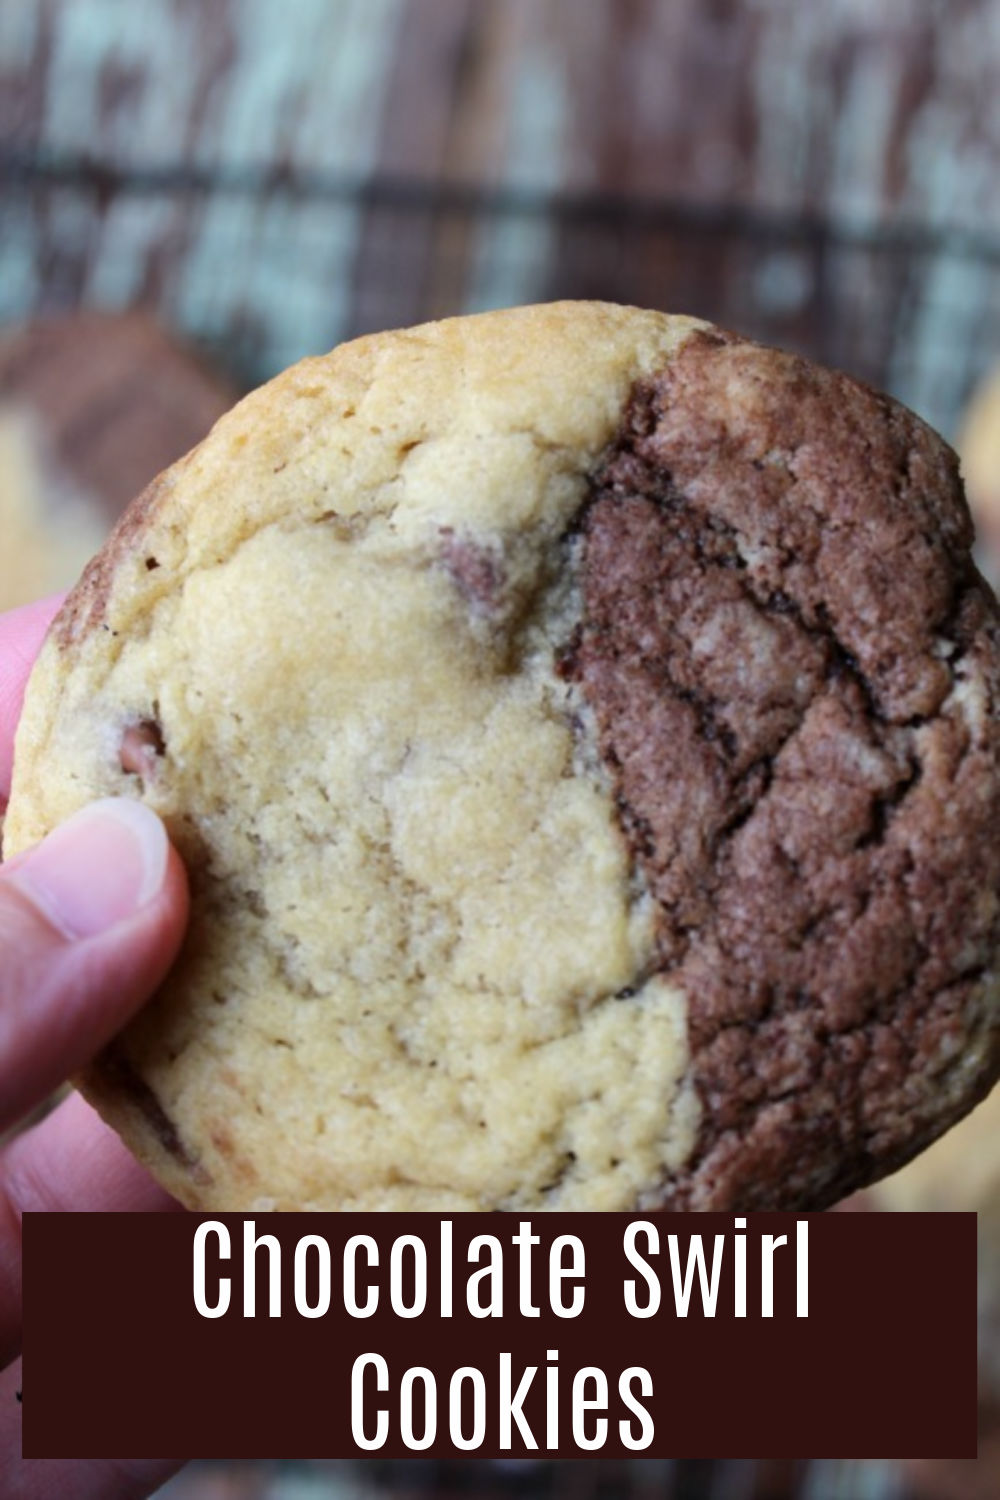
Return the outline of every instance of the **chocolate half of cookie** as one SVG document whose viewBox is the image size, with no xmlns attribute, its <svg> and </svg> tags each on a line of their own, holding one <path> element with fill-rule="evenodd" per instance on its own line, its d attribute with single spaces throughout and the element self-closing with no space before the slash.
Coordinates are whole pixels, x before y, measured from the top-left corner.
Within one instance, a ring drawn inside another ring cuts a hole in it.
<svg viewBox="0 0 1000 1500">
<path fill-rule="evenodd" d="M 969 561 L 970 527 L 952 453 L 912 414 L 853 381 L 683 319 L 591 304 L 564 304 L 459 320 L 361 341 L 292 370 L 242 404 L 138 502 L 66 605 L 29 684 L 7 829 L 7 852 L 24 847 L 92 795 L 139 795 L 163 816 L 190 870 L 194 901 L 189 942 L 162 990 L 83 1081 L 89 1096 L 173 1192 L 201 1208 L 817 1208 L 899 1164 L 973 1105 L 997 1077 L 1000 921 L 1000 631 L 996 603 Z"/>
<path fill-rule="evenodd" d="M 683 1175 L 662 1185 L 668 1207 L 821 1206 L 911 1152 L 992 1084 L 997 1064 L 995 975 L 1000 927 L 1000 780 L 997 767 L 1000 664 L 996 607 L 968 559 L 970 530 L 953 455 L 908 411 L 850 380 L 716 334 L 694 336 L 669 368 L 638 385 L 578 524 L 583 619 L 562 667 L 592 705 L 625 836 L 657 904 L 657 961 L 686 994 L 694 1076 L 703 1111 L 696 1152 Z"/>
</svg>

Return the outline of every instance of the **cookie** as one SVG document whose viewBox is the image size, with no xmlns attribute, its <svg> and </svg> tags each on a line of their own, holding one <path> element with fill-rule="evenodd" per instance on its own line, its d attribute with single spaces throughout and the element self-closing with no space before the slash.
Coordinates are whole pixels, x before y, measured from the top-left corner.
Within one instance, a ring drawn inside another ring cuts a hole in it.
<svg viewBox="0 0 1000 1500">
<path fill-rule="evenodd" d="M 970 562 L 971 529 L 952 452 L 915 416 L 858 383 L 688 319 L 595 304 L 554 304 L 369 337 L 297 366 L 244 401 L 135 503 L 58 617 L 28 687 L 5 839 L 12 854 L 96 795 L 140 796 L 164 818 L 192 876 L 195 915 L 181 959 L 160 993 L 82 1080 L 85 1092 L 169 1189 L 205 1209 L 817 1209 L 905 1161 L 985 1095 L 998 1073 L 1000 894 L 1000 624 L 996 603 Z"/>
</svg>

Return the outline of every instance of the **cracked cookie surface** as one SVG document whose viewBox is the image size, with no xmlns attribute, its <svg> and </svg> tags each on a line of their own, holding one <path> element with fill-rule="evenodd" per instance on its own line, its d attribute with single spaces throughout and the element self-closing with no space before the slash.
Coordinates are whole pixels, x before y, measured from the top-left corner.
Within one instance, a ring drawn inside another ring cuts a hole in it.
<svg viewBox="0 0 1000 1500">
<path fill-rule="evenodd" d="M 913 1151 L 915 1142 L 967 1108 L 971 1077 L 987 1087 L 996 1064 L 996 959 L 1000 935 L 1000 782 L 998 759 L 1000 656 L 997 612 L 968 559 L 971 533 L 956 469 L 941 441 L 906 410 L 849 380 L 796 359 L 709 333 L 694 335 L 669 368 L 637 389 L 582 522 L 584 619 L 562 669 L 594 707 L 628 839 L 658 906 L 658 950 L 663 969 L 687 996 L 693 1073 L 703 1109 L 698 1146 L 685 1174 L 662 1186 L 666 1207 L 772 1207 L 775 1175 L 784 1175 L 787 1202 L 822 1204 Z"/>
<path fill-rule="evenodd" d="M 682 319 L 587 303 L 465 319 L 360 341 L 293 369 L 234 409 L 205 443 L 142 497 L 64 607 L 31 682 L 19 738 L 5 849 L 20 849 L 93 795 L 140 794 L 164 817 L 194 879 L 194 922 L 180 963 L 158 996 L 85 1079 L 86 1092 L 174 1193 L 202 1208 L 454 1208 L 813 1207 L 891 1168 L 976 1102 L 997 1071 L 998 822 L 997 611 L 968 563 L 968 523 L 949 451 L 909 413 L 854 383 Z"/>
</svg>

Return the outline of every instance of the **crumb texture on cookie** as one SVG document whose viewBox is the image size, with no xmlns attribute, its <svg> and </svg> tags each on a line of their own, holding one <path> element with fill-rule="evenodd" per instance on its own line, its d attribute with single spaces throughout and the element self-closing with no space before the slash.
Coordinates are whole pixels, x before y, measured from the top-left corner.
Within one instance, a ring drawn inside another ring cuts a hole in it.
<svg viewBox="0 0 1000 1500">
<path fill-rule="evenodd" d="M 28 714 L 23 736 L 74 769 L 54 790 L 48 776 L 18 793 L 14 836 L 24 838 L 95 788 L 140 793 L 166 820 L 192 875 L 195 917 L 180 966 L 88 1081 L 92 1095 L 185 1201 L 218 1207 L 623 1208 L 689 1156 L 697 1126 L 683 995 L 652 970 L 653 906 L 635 877 L 576 690 L 556 675 L 556 654 L 578 608 L 565 567 L 565 532 L 637 376 L 660 365 L 694 325 L 652 315 L 558 308 L 371 339 L 300 367 L 237 409 L 201 449 L 147 492 L 65 610 L 47 663 L 61 694 L 54 713 Z"/>
</svg>

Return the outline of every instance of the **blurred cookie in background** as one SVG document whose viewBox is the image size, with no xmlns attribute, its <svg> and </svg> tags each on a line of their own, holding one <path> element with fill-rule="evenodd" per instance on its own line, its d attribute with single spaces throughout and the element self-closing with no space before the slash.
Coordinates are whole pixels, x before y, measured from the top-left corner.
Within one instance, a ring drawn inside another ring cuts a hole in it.
<svg viewBox="0 0 1000 1500">
<path fill-rule="evenodd" d="M 124 508 L 158 472 L 198 442 L 239 393 L 146 315 L 84 313 L 34 322 L 0 332 L 0 611 L 70 585 Z"/>
<path fill-rule="evenodd" d="M 916 1493 L 931 1500 L 993 1500 L 1000 1492 L 1000 1089 L 996 1089 L 976 1110 L 900 1171 L 849 1201 L 852 1207 L 861 1199 L 870 1208 L 900 1211 L 973 1211 L 978 1215 L 978 1275 L 979 1459 L 966 1461 L 912 1460 L 905 1466 Z"/>
<path fill-rule="evenodd" d="M 0 612 L 63 589 L 75 578 L 90 555 L 101 546 L 105 529 L 99 507 L 66 483 L 48 457 L 42 427 L 30 409 L 0 403 L 0 535 L 4 540 L 0 555 Z"/>
<path fill-rule="evenodd" d="M 878 1208 L 900 1211 L 984 1211 L 995 1202 L 1000 1208 L 1000 1088 L 997 1088 L 963 1120 L 902 1169 L 872 1186 L 868 1191 Z M 998 1363 L 998 1391 L 1000 1387 L 1000 1367 Z"/>
<path fill-rule="evenodd" d="M 959 439 L 958 449 L 970 507 L 976 524 L 977 540 L 977 562 L 995 590 L 1000 588 L 1000 366 L 977 387 L 968 406 Z"/>
<path fill-rule="evenodd" d="M 973 1112 L 900 1171 L 874 1185 L 868 1193 L 875 1208 L 909 1212 L 928 1211 L 977 1212 L 979 1225 L 979 1350 L 980 1386 L 997 1408 L 1000 1420 L 1000 1089 L 996 1089 Z"/>
</svg>

